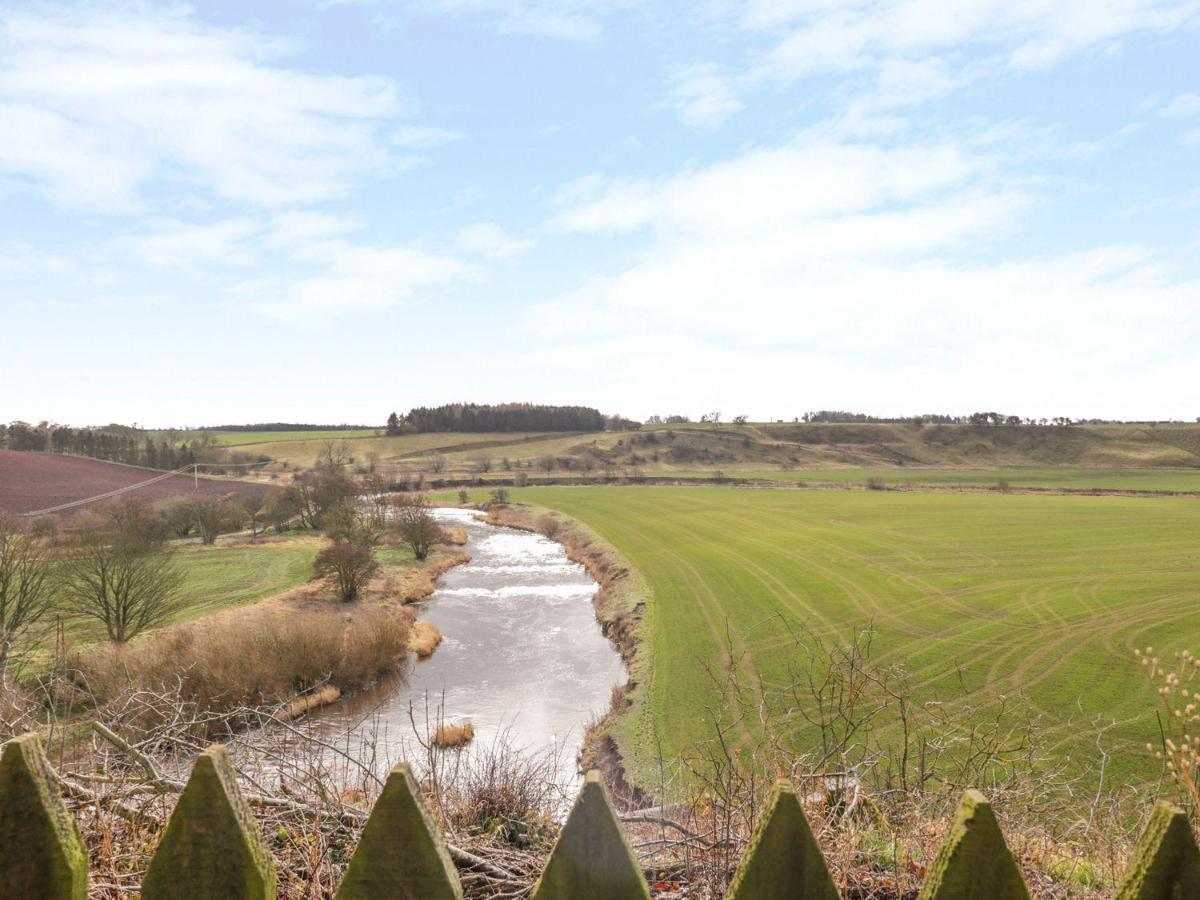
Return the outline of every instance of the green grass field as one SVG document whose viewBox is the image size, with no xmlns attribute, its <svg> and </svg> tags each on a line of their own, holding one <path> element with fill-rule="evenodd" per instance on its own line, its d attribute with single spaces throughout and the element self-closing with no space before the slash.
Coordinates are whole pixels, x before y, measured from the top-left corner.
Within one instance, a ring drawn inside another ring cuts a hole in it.
<svg viewBox="0 0 1200 900">
<path fill-rule="evenodd" d="M 744 471 L 733 469 L 726 471 L 726 476 L 807 483 L 841 483 L 860 484 L 873 477 L 882 479 L 887 486 L 903 486 L 907 484 L 947 486 L 953 485 L 994 486 L 1003 479 L 1013 487 L 1174 491 L 1200 491 L 1200 468 L 1100 468 L 1058 467 L 936 468 L 892 467 L 886 468 L 801 469 L 785 471 L 753 470 Z"/>
<path fill-rule="evenodd" d="M 382 434 L 382 429 L 344 429 L 338 430 L 289 431 L 213 432 L 217 439 L 224 445 L 233 446 L 286 443 L 302 441 L 310 441 L 370 438 Z"/>
<path fill-rule="evenodd" d="M 223 609 L 250 604 L 306 582 L 312 574 L 312 562 L 321 542 L 317 537 L 299 537 L 285 542 L 185 550 L 174 554 L 186 573 L 184 592 L 190 603 L 174 621 L 188 621 Z M 82 643 L 103 639 L 103 627 L 89 620 L 73 620 L 67 630 L 73 642 Z"/>
<path fill-rule="evenodd" d="M 1093 717 L 1120 722 L 1105 738 L 1115 755 L 1108 771 L 1113 778 L 1148 776 L 1152 770 L 1139 746 L 1156 737 L 1153 695 L 1131 653 L 1135 646 L 1200 650 L 1200 503 L 1191 498 L 1139 498 L 1083 496 L 610 487 L 606 488 L 532 488 L 513 492 L 513 498 L 554 508 L 580 520 L 618 548 L 644 578 L 652 594 L 646 613 L 644 646 L 651 663 L 641 701 L 618 735 L 638 774 L 647 776 L 658 738 L 669 757 L 712 735 L 704 711 L 716 694 L 704 666 L 723 660 L 727 622 L 748 676 L 760 676 L 767 685 L 784 683 L 796 654 L 781 615 L 830 638 L 845 639 L 871 622 L 876 629 L 875 660 L 905 665 L 921 698 L 989 711 L 1005 696 L 1021 695 L 1044 719 L 1040 738 L 1051 751 L 1085 774 L 1097 761 L 1093 735 L 1083 723 Z"/>
</svg>

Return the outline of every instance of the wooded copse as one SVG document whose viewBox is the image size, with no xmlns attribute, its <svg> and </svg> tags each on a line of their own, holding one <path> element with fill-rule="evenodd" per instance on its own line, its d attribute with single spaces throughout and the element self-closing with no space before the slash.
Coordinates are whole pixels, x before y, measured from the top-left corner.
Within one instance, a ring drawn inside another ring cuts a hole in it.
<svg viewBox="0 0 1200 900">
<path fill-rule="evenodd" d="M 580 406 L 559 406 L 518 403 L 490 405 L 458 403 L 434 407 L 422 407 L 411 410 L 403 421 L 389 416 L 388 432 L 398 433 L 392 429 L 402 429 L 417 433 L 436 432 L 539 432 L 562 431 L 594 432 L 605 430 L 607 418 L 595 408 Z"/>
</svg>

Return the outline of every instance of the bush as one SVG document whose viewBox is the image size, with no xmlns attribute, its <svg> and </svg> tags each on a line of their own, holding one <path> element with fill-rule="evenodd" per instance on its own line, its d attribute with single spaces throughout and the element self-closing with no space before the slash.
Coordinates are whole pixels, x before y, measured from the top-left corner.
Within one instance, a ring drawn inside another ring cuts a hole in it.
<svg viewBox="0 0 1200 900">
<path fill-rule="evenodd" d="M 425 560 L 434 544 L 443 539 L 442 530 L 433 518 L 427 500 L 422 496 L 401 496 L 393 498 L 395 513 L 394 519 L 397 531 L 401 539 L 408 544 L 417 560 Z"/>
<path fill-rule="evenodd" d="M 499 505 L 506 505 L 509 501 L 509 491 L 505 488 L 497 488 L 490 491 L 491 503 Z"/>
<path fill-rule="evenodd" d="M 351 602 L 357 599 L 371 576 L 377 571 L 379 566 L 369 545 L 345 540 L 336 540 L 321 549 L 313 562 L 314 574 L 318 576 L 334 576 L 339 598 L 344 602 Z"/>
<path fill-rule="evenodd" d="M 871 477 L 865 480 L 865 485 L 868 490 L 879 491 L 886 490 L 886 484 L 883 478 L 877 477 Z"/>
<path fill-rule="evenodd" d="M 539 533 L 550 539 L 554 539 L 561 529 L 561 523 L 551 515 L 545 514 L 538 519 L 536 523 L 536 528 Z"/>
</svg>

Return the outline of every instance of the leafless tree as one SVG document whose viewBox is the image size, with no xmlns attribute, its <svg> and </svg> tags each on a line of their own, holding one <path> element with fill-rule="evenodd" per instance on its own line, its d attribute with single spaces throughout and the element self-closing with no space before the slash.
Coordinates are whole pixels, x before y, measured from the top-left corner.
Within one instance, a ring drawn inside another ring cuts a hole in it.
<svg viewBox="0 0 1200 900">
<path fill-rule="evenodd" d="M 428 457 L 429 462 L 428 465 L 429 470 L 435 474 L 444 472 L 446 468 L 447 462 L 445 456 L 439 452 L 435 452 Z"/>
<path fill-rule="evenodd" d="M 210 497 L 202 497 L 191 500 L 189 506 L 195 527 L 204 545 L 212 545 L 221 532 L 230 530 L 234 527 L 239 511 L 226 498 Z"/>
<path fill-rule="evenodd" d="M 167 622 L 188 603 L 181 590 L 185 574 L 172 555 L 164 551 L 160 542 L 144 539 L 138 532 L 100 521 L 85 524 L 62 564 L 62 604 L 69 613 L 79 618 L 99 621 L 105 628 L 108 638 L 117 643 L 125 643 L 144 630 Z"/>
<path fill-rule="evenodd" d="M 378 565 L 370 546 L 347 540 L 336 540 L 320 550 L 314 561 L 314 573 L 321 576 L 332 575 L 335 579 L 339 597 L 344 602 L 352 602 L 358 598 L 370 577 L 377 571 Z"/>
<path fill-rule="evenodd" d="M 418 561 L 426 559 L 434 544 L 442 539 L 442 531 L 432 516 L 428 502 L 423 496 L 399 495 L 393 499 L 395 525 L 400 538 L 409 545 Z"/>
<path fill-rule="evenodd" d="M 307 472 L 298 475 L 289 490 L 298 506 L 300 516 L 307 527 L 318 529 L 323 527 L 325 515 L 344 501 L 357 494 L 357 485 L 339 469 L 321 468 L 315 471 Z"/>
<path fill-rule="evenodd" d="M 353 461 L 353 455 L 349 444 L 344 440 L 324 440 L 320 448 L 315 463 L 316 468 L 327 471 L 339 471 Z"/>
<path fill-rule="evenodd" d="M 42 542 L 26 530 L 22 530 L 15 520 L 0 516 L 0 676 L 2 676 L 16 647 L 42 622 L 51 603 L 51 562 Z"/>
<path fill-rule="evenodd" d="M 491 455 L 485 452 L 478 452 L 472 458 L 472 462 L 475 469 L 478 473 L 483 474 L 490 472 L 492 467 L 492 459 Z"/>
<path fill-rule="evenodd" d="M 249 524 L 252 540 L 258 536 L 260 520 L 266 511 L 268 499 L 264 494 L 247 492 L 236 495 L 234 499 L 234 504 L 244 515 L 245 519 Z"/>
</svg>

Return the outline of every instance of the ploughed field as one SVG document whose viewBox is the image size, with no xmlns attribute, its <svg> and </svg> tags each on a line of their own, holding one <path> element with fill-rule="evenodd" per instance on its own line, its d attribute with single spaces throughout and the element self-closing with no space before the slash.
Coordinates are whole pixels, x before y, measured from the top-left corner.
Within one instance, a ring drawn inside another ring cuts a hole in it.
<svg viewBox="0 0 1200 900">
<path fill-rule="evenodd" d="M 134 485 L 162 475 L 161 471 L 84 458 L 54 454 L 0 449 L 0 513 L 19 514 L 87 498 Z M 137 497 L 151 503 L 182 495 L 192 495 L 196 483 L 190 474 L 169 477 L 135 491 Z M 202 494 L 221 495 L 237 492 L 261 493 L 271 488 L 263 485 L 201 477 L 197 488 Z"/>
<path fill-rule="evenodd" d="M 721 668 L 733 648 L 745 691 L 786 683 L 799 656 L 789 627 L 803 626 L 830 640 L 843 642 L 869 624 L 875 628 L 874 661 L 905 666 L 921 701 L 943 701 L 967 719 L 987 720 L 1004 698 L 1043 717 L 1036 733 L 1045 753 L 1090 778 L 1100 765 L 1091 720 L 1119 723 L 1105 734 L 1109 785 L 1154 774 L 1143 745 L 1158 738 L 1155 697 L 1132 653 L 1135 647 L 1200 650 L 1200 502 L 1196 498 L 871 491 L 859 492 L 713 488 L 547 487 L 512 491 L 515 499 L 554 508 L 583 522 L 616 547 L 639 572 L 651 591 L 644 625 L 642 698 L 616 735 L 637 776 L 653 780 L 659 739 L 668 759 L 713 736 L 709 708 L 720 698 L 707 668 Z M 749 722 L 739 740 L 758 741 L 757 726 Z M 767 704 L 773 726 L 786 713 Z"/>
</svg>

